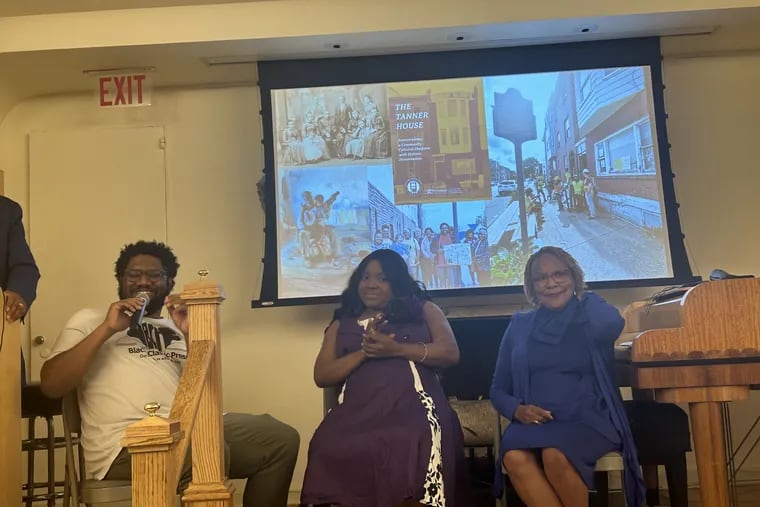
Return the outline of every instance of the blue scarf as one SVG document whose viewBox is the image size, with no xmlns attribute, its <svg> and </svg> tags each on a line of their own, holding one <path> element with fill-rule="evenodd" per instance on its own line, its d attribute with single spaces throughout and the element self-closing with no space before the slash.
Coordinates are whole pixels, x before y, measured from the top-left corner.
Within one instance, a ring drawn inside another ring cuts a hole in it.
<svg viewBox="0 0 760 507">
<path fill-rule="evenodd" d="M 530 332 L 523 335 L 515 341 L 511 361 L 514 396 L 526 402 L 530 399 L 530 377 L 528 365 L 527 350 L 528 338 L 555 344 L 563 338 L 572 324 L 584 324 L 585 336 L 590 351 L 598 388 L 610 410 L 611 418 L 614 426 L 621 438 L 624 464 L 624 486 L 627 505 L 634 507 L 641 507 L 645 500 L 645 487 L 641 476 L 636 447 L 633 439 L 628 420 L 619 391 L 611 379 L 608 366 L 595 342 L 592 329 L 587 323 L 593 316 L 587 314 L 586 305 L 588 298 L 599 298 L 593 294 L 585 293 L 581 302 L 574 296 L 562 310 L 552 310 L 541 307 L 530 316 Z"/>
</svg>

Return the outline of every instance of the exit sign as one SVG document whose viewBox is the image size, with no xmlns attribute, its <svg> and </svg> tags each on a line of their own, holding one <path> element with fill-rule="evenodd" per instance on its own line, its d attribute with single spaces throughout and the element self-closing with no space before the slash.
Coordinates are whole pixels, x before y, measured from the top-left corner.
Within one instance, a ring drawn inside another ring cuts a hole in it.
<svg viewBox="0 0 760 507">
<path fill-rule="evenodd" d="M 146 106 L 151 104 L 151 83 L 149 75 L 145 73 L 140 73 L 136 74 L 129 74 L 102 76 L 98 78 L 98 92 L 99 106 L 104 108 L 117 107 L 129 107 Z"/>
</svg>

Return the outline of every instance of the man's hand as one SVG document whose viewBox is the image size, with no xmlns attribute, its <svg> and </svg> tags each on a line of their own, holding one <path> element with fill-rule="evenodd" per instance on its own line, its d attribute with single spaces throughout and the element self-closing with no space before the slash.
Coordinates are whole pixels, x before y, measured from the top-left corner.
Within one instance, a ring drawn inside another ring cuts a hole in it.
<svg viewBox="0 0 760 507">
<path fill-rule="evenodd" d="M 107 328 L 112 334 L 126 329 L 129 327 L 132 314 L 140 310 L 144 303 L 143 298 L 128 298 L 112 303 L 108 309 L 104 323 Z"/>
<path fill-rule="evenodd" d="M 381 314 L 371 321 L 363 335 L 362 345 L 362 349 L 367 357 L 373 358 L 394 357 L 399 355 L 400 348 L 400 344 L 395 341 L 395 333 L 385 334 L 378 329 L 388 323 Z"/>
<path fill-rule="evenodd" d="M 519 405 L 515 411 L 514 418 L 524 424 L 541 424 L 553 420 L 551 412 L 534 405 Z"/>
<path fill-rule="evenodd" d="M 24 316 L 27 311 L 27 304 L 24 300 L 18 293 L 9 290 L 5 292 L 5 304 L 4 309 L 7 322 L 14 322 Z"/>
<path fill-rule="evenodd" d="M 178 295 L 168 295 L 165 299 L 164 303 L 173 322 L 187 339 L 189 328 L 188 312 L 187 305 L 183 302 L 182 302 Z"/>
</svg>

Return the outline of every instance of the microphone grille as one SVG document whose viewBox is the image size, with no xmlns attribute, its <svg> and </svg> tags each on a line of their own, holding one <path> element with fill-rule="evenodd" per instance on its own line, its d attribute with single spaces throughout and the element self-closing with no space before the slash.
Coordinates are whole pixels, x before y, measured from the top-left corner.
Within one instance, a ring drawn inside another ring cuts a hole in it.
<svg viewBox="0 0 760 507">
<path fill-rule="evenodd" d="M 150 301 L 150 292 L 146 291 L 140 291 L 136 293 L 135 297 L 143 299 L 147 302 L 146 303 Z"/>
</svg>

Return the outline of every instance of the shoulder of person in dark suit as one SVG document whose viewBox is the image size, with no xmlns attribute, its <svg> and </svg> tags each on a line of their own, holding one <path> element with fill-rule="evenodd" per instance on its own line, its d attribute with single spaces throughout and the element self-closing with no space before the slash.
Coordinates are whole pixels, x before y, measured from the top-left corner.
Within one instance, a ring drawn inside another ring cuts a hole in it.
<svg viewBox="0 0 760 507">
<path fill-rule="evenodd" d="M 0 247 L 0 253 L 4 254 L 0 259 L 6 259 L 6 263 L 0 262 L 0 284 L 5 291 L 12 291 L 23 297 L 27 311 L 36 297 L 37 284 L 40 277 L 40 273 L 26 239 L 24 227 L 22 221 L 23 213 L 19 204 L 5 196 L 0 196 L 0 237 L 3 241 Z"/>
</svg>

